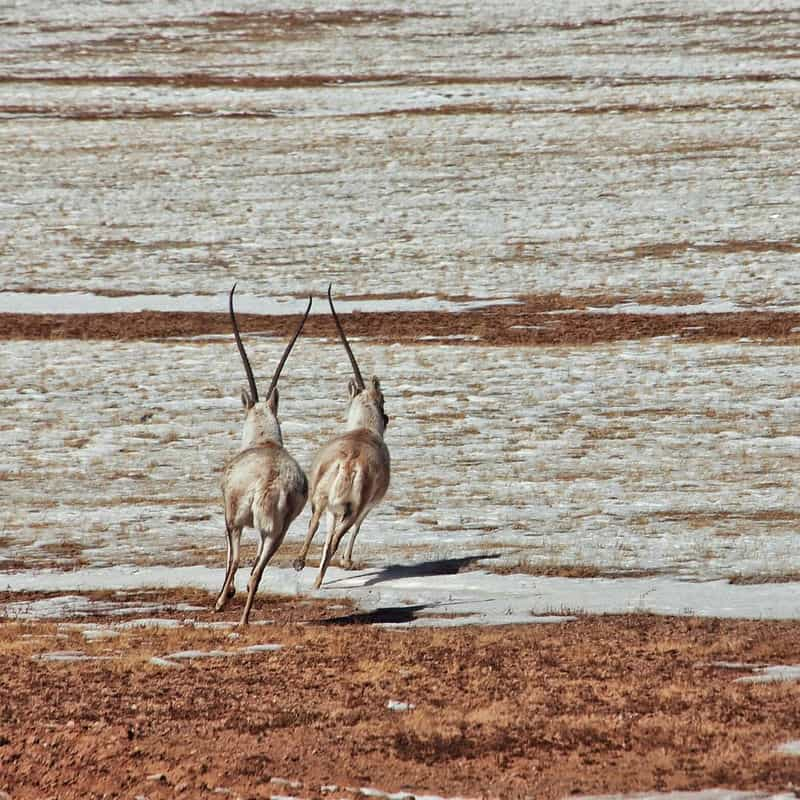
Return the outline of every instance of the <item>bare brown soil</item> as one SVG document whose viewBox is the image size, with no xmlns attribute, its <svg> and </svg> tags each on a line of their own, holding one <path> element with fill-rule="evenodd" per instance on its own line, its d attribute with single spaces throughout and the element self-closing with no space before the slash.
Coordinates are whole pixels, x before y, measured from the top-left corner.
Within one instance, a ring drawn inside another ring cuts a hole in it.
<svg viewBox="0 0 800 800">
<path fill-rule="evenodd" d="M 800 761 L 775 752 L 779 744 L 800 736 L 800 696 L 794 683 L 736 683 L 748 670 L 721 666 L 718 662 L 797 663 L 800 623 L 708 620 L 646 616 L 588 617 L 557 624 L 482 628 L 391 630 L 372 623 L 402 619 L 399 610 L 360 615 L 343 606 L 261 596 L 253 618 L 274 620 L 269 626 L 253 626 L 233 640 L 229 630 L 208 630 L 188 624 L 175 629 L 123 629 L 116 638 L 86 641 L 80 631 L 46 622 L 0 621 L 0 788 L 14 798 L 209 797 L 323 796 L 322 787 L 339 786 L 330 796 L 352 798 L 359 787 L 454 796 L 558 798 L 573 794 L 730 787 L 782 791 L 798 788 Z M 188 649 L 232 651 L 260 643 L 281 643 L 281 651 L 180 661 L 177 667 L 154 666 L 149 659 Z M 37 659 L 45 652 L 75 650 L 108 660 L 59 662 Z M 210 609 L 212 598 L 198 591 L 160 594 L 164 602 L 190 602 Z M 390 711 L 390 700 L 413 704 L 408 710 Z M 220 620 L 210 612 L 198 612 L 195 621 Z M 2 604 L 26 597 L 0 594 Z M 234 621 L 239 611 L 234 606 L 223 618 Z M 151 602 L 159 596 L 146 592 L 141 599 Z"/>
<path fill-rule="evenodd" d="M 352 313 L 347 316 L 347 335 L 385 342 L 413 342 L 441 344 L 445 337 L 448 344 L 482 344 L 500 346 L 557 345 L 579 345 L 662 336 L 675 336 L 688 341 L 718 340 L 748 338 L 759 340 L 800 341 L 800 313 L 764 312 L 647 314 L 639 313 L 597 313 L 586 309 L 611 305 L 616 298 L 564 298 L 558 295 L 522 298 L 519 304 L 494 306 L 456 313 L 432 311 L 428 312 Z M 135 313 L 94 314 L 0 314 L 0 339 L 156 339 L 230 333 L 230 320 L 226 313 L 175 313 L 146 311 Z M 299 321 L 299 316 L 242 315 L 237 317 L 242 330 L 282 336 Z M 334 325 L 328 314 L 309 317 L 303 334 L 318 337 L 337 337 Z"/>
<path fill-rule="evenodd" d="M 77 121 L 121 120 L 152 120 L 180 118 L 190 114 L 197 117 L 208 116 L 219 116 L 219 111 L 213 106 L 183 103 L 172 107 L 155 108 L 71 108 L 60 105 L 0 104 L 0 113 L 7 115 L 47 117 Z M 635 115 L 711 110 L 729 113 L 743 110 L 764 112 L 773 110 L 777 107 L 767 103 L 738 105 L 727 103 L 723 106 L 705 101 L 691 103 L 638 103 L 577 106 L 563 109 L 542 108 L 525 113 L 585 115 L 628 114 Z M 508 109 L 501 103 L 456 103 L 396 109 L 365 111 L 350 116 L 359 118 L 392 117 L 508 114 Z M 364 79 L 349 75 L 339 79 L 328 76 L 302 76 L 291 81 L 284 79 L 274 81 L 270 79 L 256 81 L 232 79 L 230 83 L 238 88 L 245 82 L 253 89 L 253 84 L 261 83 L 299 86 L 373 82 L 373 78 Z M 261 119 L 275 116 L 270 110 L 250 110 L 226 111 L 224 116 L 229 119 Z M 205 81 L 196 76 L 184 78 L 187 84 L 215 84 L 212 79 Z M 384 76 L 383 81 L 399 82 L 405 79 L 401 75 Z M 158 83 L 174 83 L 159 79 Z M 86 78 L 82 83 L 94 83 Z"/>
<path fill-rule="evenodd" d="M 168 74 L 147 72 L 119 74 L 104 74 L 48 75 L 20 72 L 0 75 L 0 85 L 9 83 L 69 86 L 84 86 L 93 85 L 156 86 L 178 88 L 238 88 L 242 89 L 309 88 L 327 86 L 394 82 L 435 86 L 526 84 L 591 84 L 596 78 L 579 76 L 569 73 L 539 74 L 533 75 L 524 73 L 504 76 L 483 76 L 471 74 L 444 74 L 409 72 L 319 73 L 252 75 L 246 76 L 204 72 L 191 72 Z M 795 80 L 791 73 L 756 72 L 728 75 L 701 75 L 690 77 L 682 74 L 644 77 L 633 75 L 615 80 L 617 86 L 652 85 L 694 82 L 701 83 L 747 82 L 766 83 Z M 633 111 L 708 108 L 726 110 L 728 105 L 702 103 L 698 104 L 646 104 L 585 106 L 586 113 L 614 113 L 617 108 Z M 126 50 L 143 40 L 139 38 L 113 42 L 113 50 Z M 748 103 L 741 108 L 774 108 L 769 104 L 753 106 Z"/>
</svg>

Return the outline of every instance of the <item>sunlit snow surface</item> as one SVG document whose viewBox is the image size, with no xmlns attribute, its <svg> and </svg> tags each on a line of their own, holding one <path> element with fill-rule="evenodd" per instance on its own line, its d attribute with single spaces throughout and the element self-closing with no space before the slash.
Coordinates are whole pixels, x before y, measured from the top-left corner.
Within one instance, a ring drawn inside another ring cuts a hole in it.
<svg viewBox="0 0 800 800">
<path fill-rule="evenodd" d="M 645 295 L 689 293 L 689 310 L 797 309 L 800 287 L 797 217 L 798 11 L 790 2 L 688 2 L 437 3 L 403 2 L 404 17 L 311 23 L 295 30 L 267 18 L 217 17 L 211 0 L 130 3 L 41 1 L 0 8 L 0 160 L 0 311 L 224 310 L 224 293 L 239 279 L 243 312 L 294 313 L 298 298 L 334 282 L 340 295 L 381 296 L 352 303 L 361 310 L 459 309 L 438 296 L 505 300 L 524 293 L 605 294 L 631 299 L 617 310 L 672 313 L 636 302 Z M 391 493 L 365 524 L 354 552 L 362 568 L 351 574 L 332 568 L 319 596 L 350 595 L 364 613 L 391 608 L 397 625 L 563 620 L 574 611 L 647 611 L 762 617 L 800 617 L 800 587 L 790 583 L 729 583 L 727 579 L 800 575 L 798 452 L 800 445 L 800 356 L 796 348 L 748 343 L 686 345 L 667 339 L 570 349 L 493 350 L 474 346 L 391 347 L 354 343 L 366 371 L 379 373 L 386 391 L 393 470 Z M 239 439 L 241 370 L 229 341 L 158 343 L 9 342 L 0 351 L 0 588 L 54 590 L 64 596 L 4 607 L 4 615 L 52 617 L 98 610 L 96 602 L 68 594 L 84 588 L 220 587 L 224 549 L 217 476 Z M 316 447 L 342 423 L 347 372 L 337 345 L 304 339 L 281 382 L 286 444 L 306 468 Z M 314 570 L 296 574 L 289 566 L 309 517 L 306 510 L 261 582 L 264 590 L 310 593 Z M 707 792 L 635 795 L 642 800 L 777 800 L 786 796 L 716 789 Z M 253 336 L 249 344 L 258 375 L 268 378 L 283 343 Z M 280 10 L 363 11 L 353 0 L 285 0 Z M 487 566 L 553 572 L 555 577 L 490 574 Z M 239 0 L 225 10 L 264 12 L 263 2 Z M 596 578 L 557 577 L 575 566 L 602 573 Z M 786 678 L 775 666 L 748 679 Z M 123 624 L 177 624 L 142 617 Z M 199 76 L 191 87 L 174 78 Z"/>
<path fill-rule="evenodd" d="M 330 572 L 323 593 L 344 590 L 364 606 L 429 604 L 440 611 L 474 613 L 476 608 L 441 607 L 463 594 L 492 604 L 487 617 L 513 621 L 534 614 L 588 610 L 638 610 L 762 617 L 800 617 L 800 593 L 793 584 L 730 585 L 722 579 L 800 575 L 799 505 L 796 472 L 800 424 L 800 352 L 798 348 L 748 343 L 680 345 L 668 339 L 580 348 L 495 349 L 472 346 L 384 346 L 355 341 L 364 373 L 381 375 L 391 420 L 386 437 L 393 457 L 391 492 L 365 523 L 353 554 L 364 567 L 357 573 Z M 89 574 L 13 575 L 38 568 L 111 568 L 97 588 L 198 584 L 174 568 L 200 563 L 213 571 L 200 582 L 213 591 L 224 562 L 224 533 L 218 484 L 221 465 L 237 448 L 242 414 L 237 396 L 243 378 L 232 342 L 130 342 L 7 342 L 0 354 L 0 374 L 31 376 L 1 388 L 0 468 L 6 496 L 15 500 L 2 508 L 0 587 L 89 589 Z M 341 427 L 345 412 L 346 365 L 336 344 L 301 338 L 282 382 L 281 411 L 286 446 L 307 469 L 316 447 Z M 293 593 L 311 591 L 313 569 L 300 574 L 285 568 L 268 571 L 261 587 Z M 283 349 L 283 341 L 250 336 L 251 359 L 263 381 Z M 596 571 L 590 580 L 491 575 L 484 570 L 507 567 L 555 573 L 578 566 Z M 309 514 L 308 507 L 291 530 L 274 564 L 286 568 L 302 539 Z M 116 568 L 129 564 L 133 582 Z"/>
<path fill-rule="evenodd" d="M 601 3 L 591 0 L 546 3 L 380 2 L 286 0 L 276 5 L 244 0 L 225 6 L 242 14 L 223 17 L 212 0 L 128 3 L 45 1 L 5 4 L 0 12 L 0 61 L 4 75 L 0 133 L 3 180 L 0 189 L 0 267 L 4 289 L 145 290 L 163 293 L 224 292 L 235 276 L 264 296 L 303 293 L 332 279 L 343 295 L 431 291 L 484 297 L 521 293 L 610 291 L 627 295 L 684 289 L 745 304 L 796 304 L 800 289 L 796 224 L 797 10 L 794 3 L 735 0 Z"/>
<path fill-rule="evenodd" d="M 189 313 L 194 312 L 220 312 L 228 309 L 228 289 L 225 293 L 204 295 L 183 294 L 178 295 L 147 294 L 115 296 L 106 296 L 83 292 L 55 292 L 37 293 L 0 291 L 0 313 L 51 314 L 86 314 L 152 311 Z M 336 300 L 336 309 L 341 314 L 357 310 L 376 312 L 445 311 L 450 312 L 465 311 L 491 305 L 513 305 L 517 300 L 490 298 L 468 301 L 452 301 L 430 296 L 421 296 L 411 298 Z M 239 292 L 236 296 L 235 305 L 237 313 L 281 315 L 297 314 L 301 312 L 304 304 L 296 298 L 266 298 Z M 310 314 L 329 313 L 327 303 L 319 303 L 311 308 Z M 675 313 L 676 309 L 662 309 L 662 313 Z M 710 311 L 715 309 L 702 306 L 699 310 Z"/>
<path fill-rule="evenodd" d="M 553 292 L 628 299 L 611 310 L 654 311 L 643 297 L 676 296 L 672 310 L 797 309 L 800 296 L 800 245 L 796 233 L 797 9 L 786 2 L 730 2 L 560 3 L 422 4 L 382 5 L 286 0 L 277 18 L 254 0 L 240 0 L 224 17 L 210 0 L 128 3 L 43 1 L 5 5 L 0 13 L 2 183 L 0 187 L 0 311 L 225 310 L 225 292 L 239 280 L 242 311 L 295 312 L 299 298 L 334 282 L 346 310 L 460 309 L 470 302 Z M 439 622 L 531 619 L 534 615 L 610 609 L 758 616 L 798 616 L 793 584 L 728 585 L 727 578 L 762 579 L 800 575 L 797 456 L 800 439 L 800 359 L 797 348 L 749 343 L 684 344 L 668 339 L 577 348 L 490 349 L 442 340 L 419 347 L 354 343 L 365 370 L 380 375 L 387 394 L 393 471 L 391 493 L 365 523 L 355 552 L 361 571 L 330 574 L 323 592 L 349 593 L 366 610 L 390 603 L 425 605 L 408 624 L 425 624 L 430 607 L 447 613 Z M 241 369 L 229 339 L 213 338 L 155 343 L 7 342 L 0 352 L 0 586 L 76 590 L 94 583 L 125 588 L 134 573 L 142 586 L 180 568 L 210 570 L 202 585 L 216 588 L 225 548 L 217 477 L 239 438 Z M 344 420 L 347 371 L 338 344 L 302 338 L 281 382 L 286 444 L 303 465 Z M 264 579 L 263 589 L 309 592 L 314 573 L 289 570 L 309 515 L 305 510 Z M 250 336 L 256 372 L 267 380 L 284 343 Z M 497 577 L 494 567 L 554 575 Z"/>
</svg>

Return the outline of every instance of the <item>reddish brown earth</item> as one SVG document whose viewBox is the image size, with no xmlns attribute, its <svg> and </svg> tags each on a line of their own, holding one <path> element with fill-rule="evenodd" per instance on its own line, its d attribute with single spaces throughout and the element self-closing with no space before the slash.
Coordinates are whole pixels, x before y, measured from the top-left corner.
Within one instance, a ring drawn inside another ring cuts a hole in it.
<svg viewBox="0 0 800 800">
<path fill-rule="evenodd" d="M 687 341 L 736 339 L 783 340 L 800 342 L 800 314 L 776 312 L 694 313 L 647 314 L 637 313 L 598 313 L 585 309 L 611 304 L 616 298 L 564 298 L 557 295 L 522 298 L 519 304 L 494 306 L 456 313 L 432 311 L 428 312 L 348 313 L 346 324 L 348 335 L 386 342 L 416 342 L 442 344 L 442 337 L 464 337 L 447 339 L 448 344 L 481 344 L 501 346 L 551 345 L 577 345 L 660 336 L 675 336 Z M 156 339 L 179 336 L 199 336 L 231 332 L 227 313 L 173 313 L 148 311 L 136 313 L 95 314 L 0 314 L 0 339 Z M 242 330 L 284 336 L 299 320 L 299 316 L 237 315 Z M 337 337 L 329 315 L 310 316 L 304 329 L 305 336 Z"/>
<path fill-rule="evenodd" d="M 798 663 L 800 623 L 669 618 L 650 616 L 588 617 L 557 624 L 479 628 L 391 630 L 373 623 L 398 618 L 391 610 L 370 617 L 336 605 L 261 596 L 253 618 L 274 620 L 269 626 L 254 625 L 233 640 L 228 630 L 209 630 L 187 624 L 175 629 L 126 629 L 115 638 L 86 642 L 79 631 L 47 622 L 0 621 L 0 788 L 14 798 L 122 798 L 320 796 L 355 798 L 358 787 L 444 796 L 557 798 L 573 794 L 730 787 L 778 792 L 796 790 L 800 781 L 800 760 L 776 753 L 777 745 L 800 736 L 800 695 L 796 683 L 736 683 L 748 670 L 720 666 L 717 662 Z M 256 643 L 282 643 L 280 651 L 182 661 L 177 668 L 152 665 L 149 658 L 188 649 L 232 651 Z M 37 654 L 74 649 L 109 659 L 66 663 L 38 660 Z M 199 592 L 164 593 L 164 601 L 187 601 L 210 609 L 212 598 Z M 388 710 L 390 699 L 415 705 L 407 711 Z M 198 622 L 221 618 L 203 610 L 190 615 Z M 27 598 L 0 594 L 0 604 Z M 237 619 L 237 602 L 222 618 Z M 166 614 L 184 620 L 186 612 Z"/>
<path fill-rule="evenodd" d="M 0 791 L 15 799 L 267 797 L 276 796 L 357 798 L 359 787 L 447 797 L 559 798 L 577 794 L 729 787 L 783 792 L 800 788 L 800 759 L 777 753 L 779 744 L 800 737 L 800 694 L 795 683 L 736 683 L 749 670 L 720 667 L 719 662 L 800 663 L 800 623 L 711 620 L 646 616 L 592 617 L 548 625 L 391 630 L 374 623 L 400 619 L 400 611 L 368 616 L 338 605 L 260 597 L 254 618 L 274 620 L 231 639 L 229 630 L 209 630 L 188 623 L 176 629 L 123 629 L 116 638 L 86 641 L 80 631 L 48 622 L 0 621 Z M 800 340 L 800 315 L 791 313 L 681 314 L 597 314 L 586 309 L 618 302 L 615 298 L 564 298 L 553 296 L 461 313 L 354 313 L 347 316 L 348 334 L 380 341 L 442 342 L 419 337 L 463 336 L 462 342 L 498 345 L 584 344 L 667 334 L 688 340 L 721 339 Z M 147 313 L 104 315 L 0 315 L 1 339 L 133 339 L 230 333 L 228 315 Z M 153 665 L 149 659 L 187 649 L 232 651 L 263 642 L 283 644 L 281 651 L 180 661 L 177 667 Z M 296 319 L 244 315 L 241 328 L 284 336 Z M 38 654 L 74 649 L 106 660 L 56 662 L 37 659 Z M 308 319 L 307 335 L 336 337 L 331 320 L 325 315 Z M 165 602 L 187 601 L 209 609 L 213 599 L 202 593 L 161 593 Z M 220 620 L 209 611 L 190 612 L 194 621 Z M 390 700 L 414 704 L 405 712 L 387 709 Z M 27 597 L 0 593 L 1 606 Z M 238 619 L 236 602 L 222 619 Z M 110 625 L 120 617 L 93 620 Z"/>
</svg>

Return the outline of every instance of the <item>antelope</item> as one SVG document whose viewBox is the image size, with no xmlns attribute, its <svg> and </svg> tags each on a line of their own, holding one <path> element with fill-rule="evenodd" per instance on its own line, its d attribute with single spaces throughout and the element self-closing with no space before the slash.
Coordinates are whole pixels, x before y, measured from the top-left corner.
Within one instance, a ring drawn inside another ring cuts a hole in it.
<svg viewBox="0 0 800 800">
<path fill-rule="evenodd" d="M 304 472 L 284 448 L 280 423 L 277 416 L 279 396 L 277 386 L 281 371 L 308 316 L 312 302 L 310 298 L 304 315 L 274 372 L 265 401 L 259 401 L 256 383 L 240 334 L 233 307 L 234 285 L 229 294 L 229 309 L 235 340 L 243 363 L 249 386 L 249 392 L 243 389 L 241 397 L 245 415 L 240 451 L 225 467 L 222 482 L 222 489 L 227 542 L 226 572 L 224 582 L 215 605 L 215 611 L 221 611 L 235 594 L 235 575 L 239 565 L 240 540 L 243 527 L 256 528 L 260 534 L 260 543 L 248 584 L 248 594 L 240 622 L 241 627 L 247 625 L 253 603 L 265 566 L 280 546 L 291 523 L 302 511 L 308 497 L 308 484 Z"/>
<path fill-rule="evenodd" d="M 320 587 L 329 564 L 344 535 L 352 528 L 352 533 L 342 565 L 346 569 L 352 568 L 352 552 L 354 542 L 367 515 L 384 497 L 390 481 L 390 455 L 383 438 L 389 419 L 384 412 L 384 399 L 378 378 L 374 376 L 366 386 L 333 304 L 329 285 L 328 300 L 337 329 L 353 369 L 354 377 L 348 382 L 349 400 L 346 430 L 323 446 L 314 459 L 311 472 L 311 490 L 312 515 L 300 556 L 292 563 L 297 571 L 303 569 L 308 551 L 323 513 L 328 511 L 328 527 L 315 587 Z"/>
</svg>

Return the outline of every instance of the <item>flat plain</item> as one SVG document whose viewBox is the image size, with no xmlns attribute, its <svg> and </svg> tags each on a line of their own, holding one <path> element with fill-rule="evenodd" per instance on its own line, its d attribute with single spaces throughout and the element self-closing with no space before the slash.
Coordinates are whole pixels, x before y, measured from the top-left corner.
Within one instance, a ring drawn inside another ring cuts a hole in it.
<svg viewBox="0 0 800 800">
<path fill-rule="evenodd" d="M 532 797 L 712 789 L 794 793 L 800 779 L 797 626 L 799 617 L 800 239 L 795 221 L 800 9 L 790 3 L 704 2 L 489 4 L 238 3 L 223 12 L 210 2 L 45 2 L 0 8 L 0 482 L 0 695 L 0 789 L 13 797 L 342 796 Z M 302 466 L 345 419 L 348 368 L 325 310 L 324 292 L 331 281 L 363 370 L 380 376 L 386 393 L 393 469 L 391 493 L 363 526 L 353 573 L 335 569 L 323 590 L 312 592 L 313 568 L 291 570 L 309 515 L 305 510 L 265 575 L 251 631 L 232 630 L 237 608 L 219 618 L 208 613 L 225 558 L 218 474 L 239 440 L 241 373 L 225 315 L 227 291 L 238 280 L 247 345 L 260 380 L 267 380 L 307 294 L 317 302 L 281 382 L 284 438 Z"/>
</svg>

